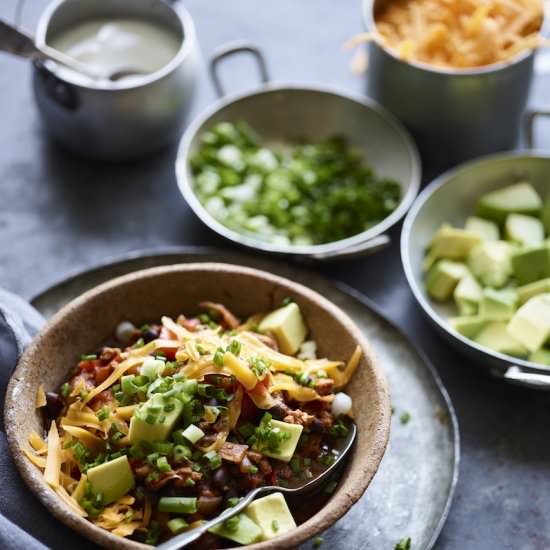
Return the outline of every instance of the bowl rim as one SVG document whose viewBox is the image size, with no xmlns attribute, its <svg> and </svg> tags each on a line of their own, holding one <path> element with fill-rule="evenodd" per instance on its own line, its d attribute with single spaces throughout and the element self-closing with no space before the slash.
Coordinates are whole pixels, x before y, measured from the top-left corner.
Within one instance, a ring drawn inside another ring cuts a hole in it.
<svg viewBox="0 0 550 550">
<path fill-rule="evenodd" d="M 521 159 L 539 159 L 550 163 L 550 153 L 539 150 L 519 150 L 517 151 L 500 153 L 484 156 L 463 163 L 448 170 L 434 179 L 422 190 L 406 216 L 403 224 L 400 243 L 401 257 L 403 267 L 408 284 L 416 300 L 426 315 L 442 332 L 462 346 L 472 348 L 481 356 L 487 356 L 494 360 L 492 365 L 482 365 L 489 368 L 496 363 L 500 364 L 502 369 L 506 369 L 513 365 L 534 373 L 548 373 L 550 367 L 542 365 L 491 350 L 465 337 L 453 329 L 450 325 L 434 308 L 430 300 L 426 298 L 422 290 L 422 281 L 417 280 L 410 253 L 412 228 L 419 218 L 420 212 L 438 190 L 446 185 L 451 184 L 453 179 L 459 174 L 464 173 L 479 165 L 502 161 L 511 161 Z"/>
<path fill-rule="evenodd" d="M 138 76 L 127 82 L 123 80 L 112 82 L 101 79 L 96 82 L 86 77 L 82 77 L 72 71 L 63 71 L 62 76 L 54 63 L 48 63 L 48 69 L 62 81 L 67 82 L 81 89 L 92 90 L 97 92 L 112 93 L 138 89 L 155 83 L 170 75 L 192 55 L 197 43 L 195 24 L 191 15 L 181 2 L 170 2 L 163 0 L 153 0 L 163 5 L 174 13 L 181 26 L 181 36 L 179 49 L 166 64 L 154 72 Z M 45 7 L 38 20 L 35 36 L 35 43 L 39 48 L 46 44 L 46 38 L 52 19 L 68 0 L 54 0 Z M 90 14 L 90 20 L 94 19 L 94 14 Z"/>
<path fill-rule="evenodd" d="M 510 59 L 497 62 L 477 67 L 465 68 L 450 68 L 434 66 L 424 62 L 416 61 L 405 61 L 396 55 L 392 49 L 383 46 L 376 42 L 370 42 L 387 54 L 396 61 L 424 72 L 436 74 L 447 77 L 450 76 L 460 76 L 465 77 L 491 74 L 515 65 L 535 55 L 537 49 L 527 49 L 520 52 Z M 362 0 L 361 5 L 361 14 L 364 27 L 370 32 L 376 32 L 376 23 L 374 19 L 374 7 L 377 0 Z M 550 23 L 547 10 L 545 7 L 544 10 L 543 20 L 539 32 L 540 38 L 546 38 L 550 32 Z"/>
<path fill-rule="evenodd" d="M 399 221 L 407 212 L 419 192 L 421 179 L 421 166 L 420 157 L 415 143 L 410 134 L 395 116 L 374 100 L 335 86 L 315 83 L 267 82 L 249 91 L 233 94 L 219 99 L 200 113 L 187 128 L 180 141 L 175 166 L 177 185 L 183 197 L 198 218 L 208 227 L 220 235 L 238 244 L 254 249 L 278 254 L 312 256 L 328 254 L 355 247 L 380 235 Z M 201 203 L 194 192 L 191 180 L 188 176 L 189 158 L 191 150 L 191 144 L 203 126 L 207 124 L 216 115 L 230 105 L 256 96 L 272 94 L 278 92 L 308 92 L 334 96 L 359 105 L 363 108 L 373 111 L 392 128 L 404 144 L 411 167 L 411 171 L 407 189 L 396 209 L 388 216 L 369 229 L 347 238 L 318 245 L 276 245 L 232 230 L 216 220 Z"/>
<path fill-rule="evenodd" d="M 377 423 L 372 432 L 372 445 L 367 459 L 357 464 L 357 482 L 351 489 L 339 495 L 338 490 L 322 509 L 290 533 L 264 542 L 249 545 L 250 550 L 271 550 L 290 547 L 305 541 L 329 527 L 348 511 L 368 487 L 380 464 L 388 443 L 391 417 L 391 409 L 388 382 L 367 339 L 347 314 L 317 292 L 283 277 L 252 268 L 216 262 L 197 262 L 154 267 L 126 274 L 99 285 L 87 291 L 64 306 L 48 321 L 23 354 L 9 380 L 5 398 L 4 414 L 6 434 L 11 454 L 18 470 L 26 484 L 52 515 L 80 534 L 107 548 L 122 548 L 131 550 L 152 548 L 147 545 L 118 537 L 86 520 L 70 509 L 44 481 L 42 473 L 25 456 L 20 447 L 19 432 L 12 419 L 15 415 L 13 405 L 17 398 L 21 374 L 31 368 L 30 359 L 51 331 L 56 329 L 73 310 L 82 308 L 91 300 L 113 289 L 141 280 L 177 273 L 201 270 L 215 273 L 221 271 L 232 273 L 236 276 L 245 275 L 257 277 L 288 288 L 326 310 L 345 328 L 361 347 L 366 361 L 372 373 L 377 401 Z M 332 502 L 331 510 L 325 509 Z"/>
</svg>

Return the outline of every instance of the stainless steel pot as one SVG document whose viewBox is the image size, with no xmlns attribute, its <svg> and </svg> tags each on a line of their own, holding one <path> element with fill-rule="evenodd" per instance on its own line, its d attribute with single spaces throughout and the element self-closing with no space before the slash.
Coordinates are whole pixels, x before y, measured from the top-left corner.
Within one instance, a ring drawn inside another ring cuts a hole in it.
<svg viewBox="0 0 550 550">
<path fill-rule="evenodd" d="M 404 62 L 387 50 L 372 42 L 369 46 L 368 94 L 397 116 L 415 137 L 423 160 L 433 166 L 445 168 L 477 156 L 515 148 L 521 125 L 521 118 L 526 106 L 533 74 L 534 51 L 526 51 L 511 61 L 494 64 L 482 68 L 449 70 L 413 62 Z M 374 14 L 384 0 L 363 0 L 363 22 L 369 32 L 376 28 Z"/>
<path fill-rule="evenodd" d="M 214 85 L 220 96 L 225 95 L 216 69 L 222 59 L 242 52 L 253 54 L 258 63 L 263 84 L 252 92 L 221 99 L 193 122 L 187 129 L 181 141 L 176 166 L 178 185 L 183 196 L 198 217 L 208 226 L 219 234 L 236 243 L 258 250 L 297 257 L 323 260 L 361 255 L 375 251 L 389 243 L 389 237 L 383 233 L 401 219 L 418 193 L 421 170 L 416 148 L 408 134 L 392 116 L 371 100 L 321 85 L 274 84 L 270 82 L 263 54 L 252 44 L 235 43 L 222 48 L 211 61 L 211 72 Z M 224 226 L 209 214 L 195 195 L 189 159 L 197 148 L 201 135 L 220 121 L 246 120 L 267 141 L 294 141 L 302 139 L 315 143 L 335 135 L 345 135 L 352 145 L 362 150 L 378 174 L 395 179 L 402 184 L 402 200 L 393 213 L 377 225 L 355 236 L 326 244 L 306 246 L 278 245 L 238 233 Z"/>
<path fill-rule="evenodd" d="M 86 156 L 114 160 L 136 157 L 155 151 L 179 138 L 192 98 L 198 71 L 199 52 L 192 19 L 179 2 L 169 4 L 162 0 L 55 0 L 41 16 L 36 33 L 36 44 L 41 46 L 57 33 L 79 22 L 99 17 L 132 17 L 155 21 L 181 36 L 181 46 L 175 57 L 159 71 L 126 82 L 122 80 L 116 82 L 94 81 L 49 62 L 34 64 L 34 89 L 37 106 L 47 129 L 54 138 L 65 146 Z"/>
<path fill-rule="evenodd" d="M 483 194 L 518 181 L 530 181 L 544 198 L 550 191 L 550 155 L 536 152 L 516 152 L 506 154 L 490 156 L 467 163 L 440 176 L 424 189 L 411 208 L 404 222 L 401 239 L 401 256 L 406 278 L 415 297 L 428 319 L 438 332 L 460 351 L 481 366 L 488 369 L 494 374 L 516 384 L 550 390 L 550 367 L 505 355 L 481 346 L 452 329 L 446 319 L 453 315 L 453 305 L 435 303 L 426 294 L 422 265 L 426 249 L 434 234 L 444 222 L 463 227 L 466 218 L 474 212 L 478 200 Z"/>
</svg>

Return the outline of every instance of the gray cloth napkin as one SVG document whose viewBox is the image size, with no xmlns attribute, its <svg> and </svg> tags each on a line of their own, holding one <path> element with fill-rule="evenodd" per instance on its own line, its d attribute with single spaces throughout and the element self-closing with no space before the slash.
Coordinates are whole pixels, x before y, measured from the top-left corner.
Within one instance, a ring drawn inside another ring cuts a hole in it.
<svg viewBox="0 0 550 550">
<path fill-rule="evenodd" d="M 0 550 L 16 550 L 75 549 L 84 550 L 99 548 L 56 520 L 30 491 L 22 480 L 12 460 L 2 423 L 0 437 Z M 0 289 L 0 405 L 3 410 L 6 387 L 12 372 L 21 353 L 44 322 L 42 316 L 31 306 L 19 297 Z"/>
</svg>

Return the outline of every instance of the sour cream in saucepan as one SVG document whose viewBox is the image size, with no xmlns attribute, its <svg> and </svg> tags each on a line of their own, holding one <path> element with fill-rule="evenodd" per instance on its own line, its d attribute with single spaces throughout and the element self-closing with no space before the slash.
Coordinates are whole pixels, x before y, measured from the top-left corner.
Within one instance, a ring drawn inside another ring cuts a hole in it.
<svg viewBox="0 0 550 550">
<path fill-rule="evenodd" d="M 83 63 L 101 78 L 107 79 L 112 75 L 120 71 L 134 71 L 138 74 L 151 74 L 162 68 L 174 58 L 181 45 L 182 37 L 173 29 L 143 20 L 133 19 L 94 19 L 74 26 L 48 39 L 49 45 Z M 128 76 L 124 80 L 136 77 Z"/>
</svg>

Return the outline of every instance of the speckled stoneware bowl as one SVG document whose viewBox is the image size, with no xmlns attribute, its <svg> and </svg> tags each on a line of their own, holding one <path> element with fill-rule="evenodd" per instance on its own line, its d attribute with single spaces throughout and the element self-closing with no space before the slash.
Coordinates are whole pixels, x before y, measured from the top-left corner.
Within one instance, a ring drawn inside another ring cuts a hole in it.
<svg viewBox="0 0 550 550">
<path fill-rule="evenodd" d="M 270 541 L 251 545 L 250 550 L 269 550 L 294 547 L 328 528 L 360 498 L 376 472 L 387 445 L 391 413 L 387 381 L 365 338 L 348 316 L 320 295 L 286 279 L 253 269 L 217 263 L 199 263 L 148 269 L 118 278 L 87 292 L 70 303 L 52 318 L 23 355 L 8 385 L 5 408 L 5 423 L 8 440 L 17 466 L 27 484 L 54 516 L 90 539 L 105 547 L 130 549 L 151 548 L 146 545 L 117 537 L 78 516 L 46 485 L 40 471 L 28 461 L 19 448 L 27 446 L 28 434 L 32 431 L 43 432 L 42 417 L 33 410 L 38 386 L 43 383 L 47 391 L 57 389 L 81 355 L 96 348 L 111 335 L 120 320 L 128 319 L 138 324 L 157 319 L 161 316 L 195 311 L 198 303 L 204 300 L 219 301 L 242 316 L 278 307 L 284 297 L 289 296 L 299 304 L 313 337 L 318 343 L 320 356 L 347 360 L 359 343 L 365 354 L 347 390 L 354 400 L 354 410 L 358 431 L 357 443 L 335 494 L 320 511 L 292 532 Z"/>
</svg>

